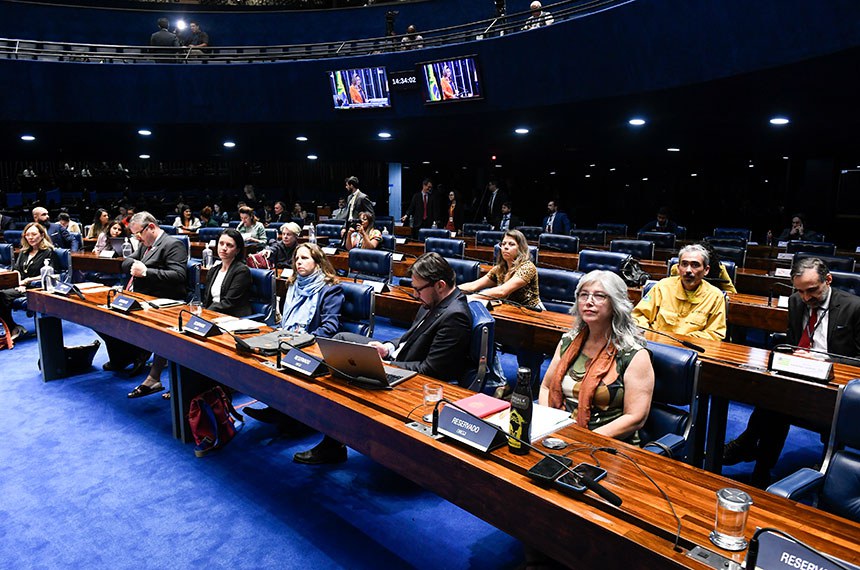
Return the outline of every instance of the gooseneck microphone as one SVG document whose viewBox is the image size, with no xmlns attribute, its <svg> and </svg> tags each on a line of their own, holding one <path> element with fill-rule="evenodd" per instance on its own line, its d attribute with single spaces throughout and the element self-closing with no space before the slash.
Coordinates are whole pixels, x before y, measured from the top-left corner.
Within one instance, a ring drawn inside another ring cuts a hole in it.
<svg viewBox="0 0 860 570">
<path fill-rule="evenodd" d="M 794 292 L 794 287 L 785 283 L 777 281 L 778 282 L 773 283 L 770 288 L 768 294 L 768 307 L 772 306 L 772 303 L 774 295 L 774 289 L 778 287 L 784 288 L 788 290 L 792 293 Z"/>
<path fill-rule="evenodd" d="M 656 334 L 670 339 L 680 344 L 685 347 L 689 348 L 698 352 L 702 353 L 706 352 L 705 348 L 688 341 L 681 339 L 667 333 L 653 329 L 654 328 L 646 327 L 641 325 L 637 325 L 641 330 L 652 332 Z"/>
<path fill-rule="evenodd" d="M 783 343 L 775 345 L 772 350 L 775 352 L 780 352 L 789 353 L 795 350 L 799 350 L 812 353 L 820 354 L 824 355 L 833 360 L 839 362 L 856 365 L 860 365 L 860 358 L 843 355 L 815 349 L 802 347 Z"/>
<path fill-rule="evenodd" d="M 465 410 L 449 400 L 443 398 L 434 405 L 432 420 L 431 434 L 434 436 L 438 435 L 439 405 L 443 402 L 474 419 L 490 427 L 505 436 L 517 441 L 541 455 L 554 461 L 566 471 L 571 474 L 576 478 L 586 487 L 614 506 L 619 507 L 622 503 L 622 499 L 617 495 L 586 475 L 575 471 L 560 461 L 554 456 L 534 446 L 529 442 L 521 439 L 510 434 L 498 427 L 473 414 L 469 411 Z"/>
</svg>

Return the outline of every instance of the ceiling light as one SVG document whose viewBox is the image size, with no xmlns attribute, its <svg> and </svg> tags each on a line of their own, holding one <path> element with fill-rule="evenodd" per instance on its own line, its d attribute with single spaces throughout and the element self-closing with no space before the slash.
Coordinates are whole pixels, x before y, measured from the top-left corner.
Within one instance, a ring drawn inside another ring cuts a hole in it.
<svg viewBox="0 0 860 570">
<path fill-rule="evenodd" d="M 586 174 L 585 177 L 586 178 L 590 178 L 591 176 L 590 174 Z"/>
<path fill-rule="evenodd" d="M 378 133 L 378 137 L 383 139 L 387 139 L 392 137 L 391 133 L 383 131 Z"/>
<path fill-rule="evenodd" d="M 593 167 L 592 168 L 596 166 L 596 164 L 590 164 L 589 167 Z"/>
<path fill-rule="evenodd" d="M 500 164 L 496 164 L 495 167 L 498 168 L 502 168 L 502 165 Z"/>
<path fill-rule="evenodd" d="M 520 127 L 521 128 L 516 128 L 515 131 L 516 134 L 524 135 L 529 133 L 529 129 L 528 128 Z"/>
<path fill-rule="evenodd" d="M 668 152 L 679 152 L 680 150 L 679 148 L 671 147 L 670 147 L 666 149 Z"/>
<path fill-rule="evenodd" d="M 307 159 L 312 160 L 317 160 L 318 158 L 318 156 L 314 154 L 309 154 L 308 156 L 307 154 Z"/>
<path fill-rule="evenodd" d="M 689 176 L 693 177 L 697 177 L 697 173 L 691 173 L 691 175 Z"/>
<path fill-rule="evenodd" d="M 616 171 L 616 169 L 617 168 L 613 167 L 608 170 L 611 172 Z"/>
<path fill-rule="evenodd" d="M 644 177 L 640 180 L 644 181 L 648 181 L 648 177 Z"/>
<path fill-rule="evenodd" d="M 431 164 L 430 163 L 430 161 L 422 161 L 422 164 L 427 165 Z"/>
<path fill-rule="evenodd" d="M 754 164 L 749 164 L 748 167 L 750 168 L 754 168 Z"/>
<path fill-rule="evenodd" d="M 234 148 L 236 145 L 236 143 L 232 141 L 225 141 L 222 145 L 226 148 Z"/>
<path fill-rule="evenodd" d="M 141 159 L 149 159 L 150 157 L 150 155 L 148 154 L 140 154 L 139 157 Z"/>
<path fill-rule="evenodd" d="M 36 140 L 35 136 L 31 135 L 22 135 L 20 138 L 22 141 L 31 142 Z"/>
<path fill-rule="evenodd" d="M 628 121 L 629 125 L 636 126 L 642 126 L 646 124 L 645 120 L 641 118 L 633 118 Z"/>
<path fill-rule="evenodd" d="M 147 129 L 139 129 L 138 132 L 139 135 L 144 136 L 150 136 L 152 133 L 152 131 Z"/>
<path fill-rule="evenodd" d="M 300 135 L 301 136 L 297 136 L 295 140 L 301 142 L 306 142 L 308 141 L 308 137 Z"/>
<path fill-rule="evenodd" d="M 770 124 L 778 126 L 786 125 L 790 122 L 788 118 L 777 116 L 778 117 L 774 117 L 769 120 Z"/>
<path fill-rule="evenodd" d="M 185 29 L 186 29 L 187 25 L 185 21 L 181 19 L 176 21 L 176 29 L 180 30 L 181 31 Z"/>
<path fill-rule="evenodd" d="M 785 160 L 789 160 L 789 157 L 787 156 L 783 156 L 782 159 Z"/>
<path fill-rule="evenodd" d="M 552 175 L 556 175 L 556 171 L 550 171 L 550 173 L 548 174 Z"/>
</svg>

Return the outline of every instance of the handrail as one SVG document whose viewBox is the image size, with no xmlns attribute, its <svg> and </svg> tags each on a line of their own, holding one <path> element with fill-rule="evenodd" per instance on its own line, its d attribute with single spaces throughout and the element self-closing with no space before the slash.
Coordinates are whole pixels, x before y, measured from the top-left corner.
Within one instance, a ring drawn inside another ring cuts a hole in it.
<svg viewBox="0 0 860 570">
<path fill-rule="evenodd" d="M 377 54 L 483 40 L 490 33 L 497 35 L 525 32 L 522 28 L 528 11 L 422 32 L 421 47 L 404 48 L 402 41 L 407 35 L 361 38 L 308 44 L 208 47 L 203 50 L 182 48 L 80 43 L 0 38 L 0 58 L 53 61 L 115 63 L 246 63 L 320 59 Z M 546 7 L 556 22 L 584 17 L 631 3 L 637 0 L 565 0 Z"/>
</svg>

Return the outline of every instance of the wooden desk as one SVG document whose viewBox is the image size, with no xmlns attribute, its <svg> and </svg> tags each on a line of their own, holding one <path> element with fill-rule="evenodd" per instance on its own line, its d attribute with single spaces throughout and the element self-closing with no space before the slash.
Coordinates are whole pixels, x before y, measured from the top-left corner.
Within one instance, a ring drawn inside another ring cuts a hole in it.
<svg viewBox="0 0 860 570">
<path fill-rule="evenodd" d="M 176 320 L 177 308 L 126 315 L 112 312 L 93 303 L 32 292 L 28 303 L 48 321 L 66 318 L 148 347 L 168 358 L 288 412 L 293 417 L 340 440 L 365 455 L 571 566 L 632 569 L 707 568 L 684 553 L 695 544 L 717 551 L 706 538 L 713 525 L 714 495 L 719 488 L 736 485 L 750 492 L 754 502 L 746 532 L 748 537 L 756 526 L 772 526 L 784 529 L 807 543 L 853 563 L 860 562 L 860 525 L 809 508 L 697 469 L 575 427 L 565 428 L 559 435 L 571 444 L 574 461 L 598 459 L 609 473 L 603 484 L 624 499 L 621 508 L 614 508 L 589 493 L 573 498 L 534 484 L 524 473 L 539 460 L 536 454 L 513 456 L 504 447 L 488 455 L 479 455 L 443 440 L 437 441 L 406 427 L 405 422 L 422 399 L 420 384 L 427 379 L 418 376 L 392 391 L 363 391 L 326 376 L 309 382 L 272 370 L 262 358 L 236 354 L 224 335 L 200 341 L 164 328 Z M 676 522 L 654 488 L 625 457 L 598 451 L 593 456 L 572 449 L 581 446 L 614 448 L 633 458 L 669 495 L 681 520 L 681 552 L 671 548 Z M 462 387 L 446 386 L 446 396 L 455 399 L 468 394 Z M 37 325 L 40 344 L 53 341 L 44 325 Z M 744 553 L 719 552 L 735 561 L 743 560 Z M 98 293 L 91 294 L 94 301 L 103 302 Z M 182 401 L 182 395 L 174 393 L 173 400 Z"/>
<path fill-rule="evenodd" d="M 17 271 L 0 270 L 0 290 L 14 288 L 18 286 L 20 282 L 20 277 Z"/>
<path fill-rule="evenodd" d="M 71 253 L 73 270 L 79 271 L 109 273 L 122 273 L 122 264 L 123 258 L 121 255 L 108 258 L 100 257 L 92 251 L 79 251 Z"/>
</svg>

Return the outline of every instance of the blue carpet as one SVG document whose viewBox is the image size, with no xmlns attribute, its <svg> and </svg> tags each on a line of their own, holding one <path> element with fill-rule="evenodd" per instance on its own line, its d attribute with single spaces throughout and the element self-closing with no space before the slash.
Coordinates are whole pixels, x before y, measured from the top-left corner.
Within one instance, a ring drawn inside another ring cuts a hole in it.
<svg viewBox="0 0 860 570">
<path fill-rule="evenodd" d="M 318 433 L 291 439 L 278 438 L 272 426 L 252 421 L 223 452 L 198 460 L 190 447 L 172 439 L 168 403 L 156 396 L 129 401 L 125 395 L 142 377 L 127 379 L 100 371 L 107 355 L 100 349 L 92 373 L 43 384 L 36 368 L 38 353 L 35 338 L 0 353 L 4 373 L 0 391 L 5 407 L 0 426 L 5 435 L 0 460 L 0 568 L 34 568 L 81 567 L 92 568 L 306 568 L 513 568 L 522 562 L 522 546 L 517 540 L 353 451 L 345 465 L 314 467 L 293 464 L 292 454 L 316 444 Z M 85 343 L 96 337 L 91 330 L 65 323 L 66 345 Z M 21 323 L 33 323 L 17 313 Z"/>
</svg>

